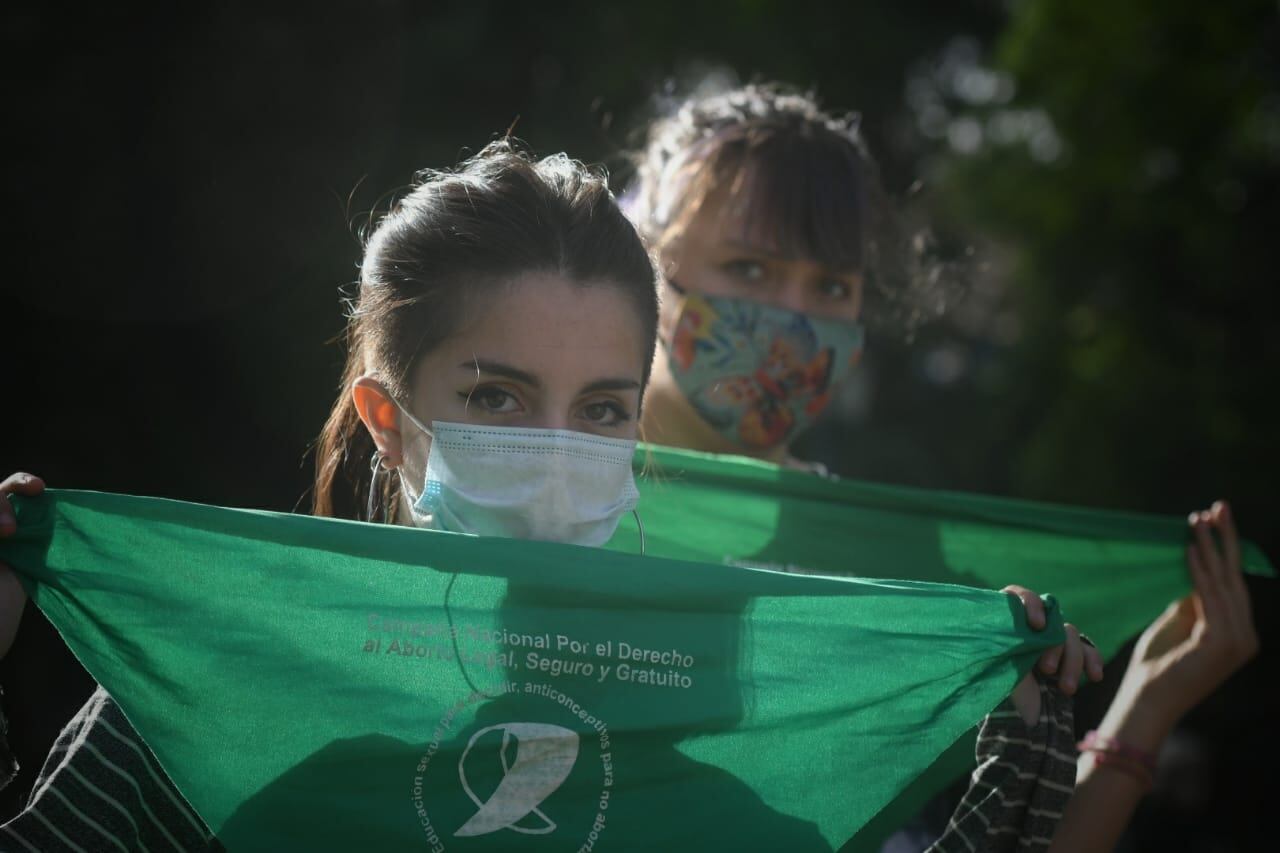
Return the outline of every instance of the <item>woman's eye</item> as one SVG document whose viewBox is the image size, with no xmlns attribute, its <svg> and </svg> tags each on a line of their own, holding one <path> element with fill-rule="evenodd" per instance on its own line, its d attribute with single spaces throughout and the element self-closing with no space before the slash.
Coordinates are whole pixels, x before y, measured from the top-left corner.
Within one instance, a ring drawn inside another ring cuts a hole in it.
<svg viewBox="0 0 1280 853">
<path fill-rule="evenodd" d="M 458 395 L 463 398 L 468 406 L 475 405 L 487 412 L 497 414 L 517 411 L 519 407 L 519 402 L 514 395 L 500 388 L 494 387 L 481 387 Z"/>
<path fill-rule="evenodd" d="M 750 283 L 758 282 L 764 279 L 766 274 L 765 266 L 758 261 L 747 259 L 738 259 L 726 262 L 723 266 L 724 270 L 739 280 Z"/>
<path fill-rule="evenodd" d="M 833 278 L 829 278 L 823 280 L 819 285 L 819 291 L 825 298 L 842 300 L 848 298 L 852 293 L 852 286 L 847 282 L 841 279 Z"/>
<path fill-rule="evenodd" d="M 587 421 L 598 426 L 613 426 L 630 420 L 630 416 L 619 404 L 609 401 L 601 401 L 588 404 L 582 408 L 582 417 Z"/>
</svg>

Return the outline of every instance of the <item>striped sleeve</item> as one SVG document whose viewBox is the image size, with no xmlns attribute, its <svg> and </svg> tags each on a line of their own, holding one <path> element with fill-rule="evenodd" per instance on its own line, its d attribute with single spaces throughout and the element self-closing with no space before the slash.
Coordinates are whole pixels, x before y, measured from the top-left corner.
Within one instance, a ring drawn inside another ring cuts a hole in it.
<svg viewBox="0 0 1280 853">
<path fill-rule="evenodd" d="M 8 850 L 53 853 L 60 851 L 203 851 L 219 849 L 211 834 L 179 792 L 110 696 L 100 687 L 59 735 L 34 786 L 26 808 L 0 829 L 0 839 Z"/>
<path fill-rule="evenodd" d="M 0 686 L 0 790 L 6 786 L 16 777 L 19 770 L 19 766 L 8 741 L 8 721 L 3 712 L 4 691 Z"/>
<path fill-rule="evenodd" d="M 941 837 L 928 849 L 930 853 L 1000 853 L 1047 850 L 1075 785 L 1076 753 L 1071 699 L 1036 673 L 1041 699 L 1041 713 L 1035 727 L 1027 727 L 1009 697 L 982 722 L 976 748 L 977 767 L 971 776 L 969 788 Z"/>
</svg>

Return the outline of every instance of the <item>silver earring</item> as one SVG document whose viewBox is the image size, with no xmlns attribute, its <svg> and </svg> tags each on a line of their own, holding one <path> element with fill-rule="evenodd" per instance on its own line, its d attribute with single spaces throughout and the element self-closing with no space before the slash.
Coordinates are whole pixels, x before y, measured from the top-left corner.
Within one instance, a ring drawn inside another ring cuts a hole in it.
<svg viewBox="0 0 1280 853">
<path fill-rule="evenodd" d="M 383 457 L 380 451 L 376 450 L 372 456 L 370 468 L 371 473 L 366 511 L 366 519 L 369 523 L 374 521 L 374 503 L 375 487 L 377 483 L 379 474 L 382 469 L 381 464 Z"/>
</svg>

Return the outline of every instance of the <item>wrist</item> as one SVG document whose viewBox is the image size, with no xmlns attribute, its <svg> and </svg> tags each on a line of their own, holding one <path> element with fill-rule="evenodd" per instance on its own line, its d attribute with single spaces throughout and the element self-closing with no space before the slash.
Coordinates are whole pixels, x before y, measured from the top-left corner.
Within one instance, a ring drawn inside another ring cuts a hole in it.
<svg viewBox="0 0 1280 853">
<path fill-rule="evenodd" d="M 1097 728 L 1097 734 L 1154 756 L 1159 752 L 1176 721 L 1164 708 L 1141 702 L 1127 704 L 1120 701 L 1120 696 L 1116 698 Z"/>
<path fill-rule="evenodd" d="M 1087 749 L 1082 741 L 1078 767 L 1077 784 L 1082 784 L 1086 780 L 1101 775 L 1118 780 L 1127 782 L 1133 793 L 1140 797 L 1150 790 L 1154 782 L 1154 772 L 1145 760 L 1136 759 L 1126 751 L 1117 751 L 1103 748 Z"/>
<path fill-rule="evenodd" d="M 1140 692 L 1129 693 L 1122 688 L 1111 704 L 1096 730 L 1099 736 L 1112 739 L 1153 755 L 1158 753 L 1163 743 L 1173 729 L 1179 716 L 1167 703 L 1152 695 Z"/>
</svg>

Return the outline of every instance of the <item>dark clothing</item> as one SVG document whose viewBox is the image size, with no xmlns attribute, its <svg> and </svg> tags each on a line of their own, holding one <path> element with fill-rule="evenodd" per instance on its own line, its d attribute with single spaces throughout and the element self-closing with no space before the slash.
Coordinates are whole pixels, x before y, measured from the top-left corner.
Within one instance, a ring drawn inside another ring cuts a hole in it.
<svg viewBox="0 0 1280 853">
<path fill-rule="evenodd" d="M 0 750 L 0 823 L 10 819 L 25 807 L 36 778 L 61 730 L 85 704 L 97 686 L 35 603 L 28 600 L 9 652 L 0 661 L 0 713 L 7 722 L 7 743 L 12 752 L 8 763 Z M 17 773 L 6 785 L 6 769 Z"/>
<path fill-rule="evenodd" d="M 79 850 L 158 850 L 200 851 L 217 849 L 207 828 L 187 803 L 108 694 L 100 687 L 61 733 L 42 768 L 24 811 L 0 828 L 0 838 L 6 850 L 24 850 L 39 853 Z"/>
</svg>

